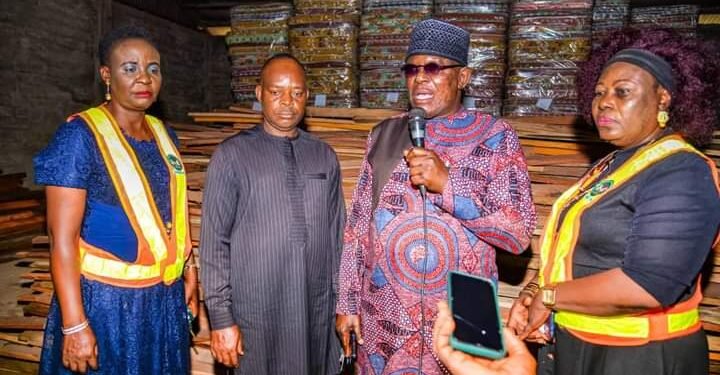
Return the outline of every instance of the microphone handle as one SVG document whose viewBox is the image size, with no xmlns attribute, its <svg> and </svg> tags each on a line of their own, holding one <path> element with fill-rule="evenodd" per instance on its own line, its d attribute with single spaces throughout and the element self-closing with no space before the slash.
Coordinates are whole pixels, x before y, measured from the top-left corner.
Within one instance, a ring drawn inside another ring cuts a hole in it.
<svg viewBox="0 0 720 375">
<path fill-rule="evenodd" d="M 412 139 L 414 147 L 423 148 L 424 148 L 424 138 L 416 138 Z M 424 199 L 426 195 L 427 191 L 425 185 L 421 184 L 422 185 L 418 185 L 419 190 L 422 198 Z"/>
</svg>

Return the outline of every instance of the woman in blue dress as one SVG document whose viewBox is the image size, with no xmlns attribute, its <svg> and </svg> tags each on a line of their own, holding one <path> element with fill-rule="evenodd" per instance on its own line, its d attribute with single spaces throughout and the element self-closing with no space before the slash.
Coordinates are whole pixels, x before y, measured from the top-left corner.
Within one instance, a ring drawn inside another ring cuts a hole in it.
<svg viewBox="0 0 720 375">
<path fill-rule="evenodd" d="M 46 186 L 48 225 L 51 247 L 51 270 L 55 291 L 46 326 L 40 369 L 40 374 L 68 374 L 73 372 L 99 374 L 187 374 L 189 370 L 189 316 L 198 312 L 197 271 L 191 264 L 185 173 L 177 151 L 177 138 L 163 123 L 144 112 L 156 101 L 162 82 L 159 53 L 144 28 L 126 27 L 111 31 L 100 43 L 100 74 L 107 87 L 106 103 L 72 116 L 57 131 L 52 141 L 34 160 L 36 183 Z"/>
</svg>

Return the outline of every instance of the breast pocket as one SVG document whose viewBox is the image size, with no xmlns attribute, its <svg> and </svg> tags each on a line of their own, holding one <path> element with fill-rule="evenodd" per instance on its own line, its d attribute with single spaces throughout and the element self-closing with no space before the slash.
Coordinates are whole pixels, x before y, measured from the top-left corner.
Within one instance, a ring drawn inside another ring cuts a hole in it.
<svg viewBox="0 0 720 375">
<path fill-rule="evenodd" d="M 315 180 L 327 180 L 327 174 L 325 173 L 307 173 L 304 175 L 306 179 Z"/>
<path fill-rule="evenodd" d="M 327 220 L 329 207 L 328 204 L 330 193 L 329 181 L 326 173 L 304 173 L 303 177 L 305 185 L 305 204 L 307 216 L 309 220 L 308 224 L 312 226 L 323 226 L 328 225 Z"/>
</svg>

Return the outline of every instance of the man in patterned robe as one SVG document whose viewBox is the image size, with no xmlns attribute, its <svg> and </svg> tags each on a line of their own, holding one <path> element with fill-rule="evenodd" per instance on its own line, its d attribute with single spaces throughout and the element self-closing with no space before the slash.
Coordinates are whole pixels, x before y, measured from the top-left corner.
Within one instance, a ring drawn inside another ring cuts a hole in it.
<svg viewBox="0 0 720 375">
<path fill-rule="evenodd" d="M 360 374 L 438 374 L 446 372 L 432 351 L 431 330 L 437 310 L 437 301 L 446 299 L 447 273 L 453 269 L 497 280 L 496 249 L 518 254 L 528 246 L 536 221 L 526 163 L 515 132 L 507 123 L 494 117 L 465 109 L 461 104 L 462 90 L 469 81 L 472 73 L 466 66 L 469 43 L 469 33 L 458 27 L 432 19 L 418 23 L 412 33 L 404 68 L 411 105 L 424 110 L 427 118 L 425 148 L 411 148 L 406 115 L 386 120 L 374 128 L 368 140 L 368 150 L 363 163 L 346 224 L 340 270 L 336 328 L 347 354 L 350 332 L 354 332 L 359 342 L 358 361 Z M 426 211 L 427 243 L 424 234 L 423 205 Z M 425 198 L 419 193 L 420 184 L 428 189 Z"/>
</svg>

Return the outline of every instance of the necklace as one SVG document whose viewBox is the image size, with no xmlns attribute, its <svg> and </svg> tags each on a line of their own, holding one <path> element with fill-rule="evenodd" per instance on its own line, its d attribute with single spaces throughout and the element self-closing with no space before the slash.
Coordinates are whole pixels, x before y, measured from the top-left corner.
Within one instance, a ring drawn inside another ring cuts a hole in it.
<svg viewBox="0 0 720 375">
<path fill-rule="evenodd" d="M 615 160 L 618 150 L 615 150 L 606 156 L 586 173 L 579 183 L 580 187 L 573 197 L 563 204 L 562 212 L 564 213 L 569 207 L 573 205 L 594 187 L 599 177 L 604 176 Z"/>
</svg>

